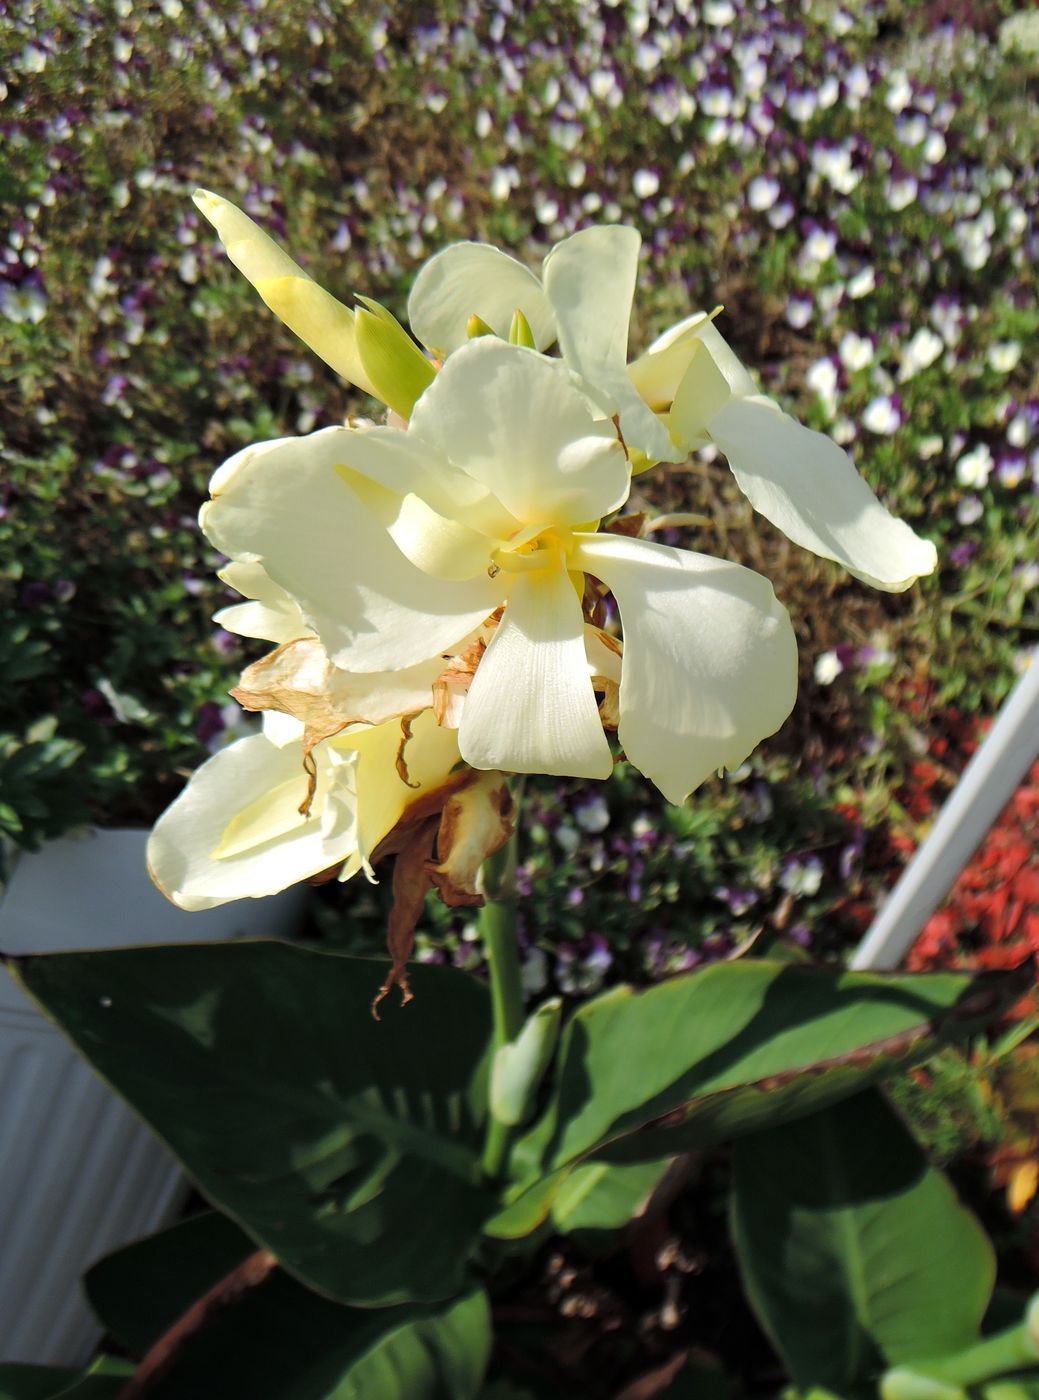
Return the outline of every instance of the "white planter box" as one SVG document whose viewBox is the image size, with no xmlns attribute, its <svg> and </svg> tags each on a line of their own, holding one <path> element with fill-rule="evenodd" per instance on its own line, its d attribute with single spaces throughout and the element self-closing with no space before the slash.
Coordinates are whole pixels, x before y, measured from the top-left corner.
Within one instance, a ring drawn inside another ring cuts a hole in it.
<svg viewBox="0 0 1039 1400">
<path fill-rule="evenodd" d="M 0 1361 L 77 1366 L 89 1358 L 101 1332 L 81 1295 L 79 1277 L 98 1257 L 173 1220 L 188 1188 L 168 1152 L 94 1074 L 4 972 L 0 984 Z M 190 915 L 171 906 L 151 885 L 144 863 L 146 831 L 106 829 L 56 841 L 38 853 L 21 856 L 0 900 L 0 948 L 11 954 L 250 936 L 282 936 L 292 933 L 301 919 L 306 894 L 297 888 L 270 899 L 241 901 Z"/>
</svg>

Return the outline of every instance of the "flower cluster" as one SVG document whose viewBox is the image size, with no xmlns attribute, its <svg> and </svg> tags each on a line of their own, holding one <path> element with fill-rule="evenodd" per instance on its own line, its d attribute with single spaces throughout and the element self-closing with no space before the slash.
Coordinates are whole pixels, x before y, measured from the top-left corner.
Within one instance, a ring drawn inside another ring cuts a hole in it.
<svg viewBox="0 0 1039 1400">
<path fill-rule="evenodd" d="M 935 567 L 936 549 L 885 510 L 838 446 L 798 423 L 762 394 L 705 312 L 687 317 L 628 365 L 627 344 L 640 238 L 626 226 L 589 227 L 553 247 L 538 276 L 489 244 L 457 243 L 428 261 L 414 281 L 408 315 L 426 356 L 386 310 L 362 295 L 352 311 L 321 288 L 238 208 L 203 190 L 195 198 L 235 263 L 270 307 L 333 368 L 387 405 L 386 423 L 354 422 L 243 449 L 216 472 L 201 520 L 207 536 L 229 561 L 220 577 L 246 600 L 218 615 L 225 629 L 277 643 L 275 652 L 246 671 L 234 696 L 265 716 L 265 731 L 223 749 L 202 768 L 153 832 L 149 858 L 157 883 L 186 908 L 264 893 L 327 871 L 345 878 L 395 852 L 394 980 L 400 981 L 422 895 L 434 884 L 448 903 L 477 903 L 476 868 L 509 834 L 506 773 L 607 778 L 615 762 L 608 735 L 671 802 L 680 802 L 714 770 L 736 768 L 793 706 L 798 663 L 791 622 L 766 578 L 740 565 L 639 539 L 640 516 L 619 517 L 634 475 L 708 442 L 724 453 L 751 505 L 795 541 L 880 588 L 898 592 Z M 623 637 L 604 626 L 611 594 Z"/>
</svg>

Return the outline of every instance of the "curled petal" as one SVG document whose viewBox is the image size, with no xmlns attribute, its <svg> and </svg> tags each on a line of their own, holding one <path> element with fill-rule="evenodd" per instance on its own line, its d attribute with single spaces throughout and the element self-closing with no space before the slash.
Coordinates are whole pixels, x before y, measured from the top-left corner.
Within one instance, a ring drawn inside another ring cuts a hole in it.
<svg viewBox="0 0 1039 1400">
<path fill-rule="evenodd" d="M 408 560 L 350 486 L 341 470 L 353 433 L 347 428 L 328 428 L 305 438 L 279 440 L 239 454 L 213 477 L 214 498 L 202 511 L 203 528 L 216 547 L 232 557 L 260 562 L 268 575 L 294 598 L 334 664 L 348 670 L 368 672 L 402 669 L 449 650 L 473 631 L 500 602 L 502 590 L 485 575 L 462 582 L 429 577 Z"/>
<path fill-rule="evenodd" d="M 758 393 L 757 386 L 746 368 L 719 331 L 713 320 L 707 317 L 695 327 L 694 336 L 704 345 L 727 382 L 734 396 L 752 396 Z"/>
<path fill-rule="evenodd" d="M 710 435 L 727 457 L 738 484 L 755 508 L 797 544 L 842 565 L 858 578 L 886 591 L 902 591 L 937 567 L 935 545 L 921 538 L 904 522 L 891 515 L 860 476 L 845 451 L 825 435 L 806 428 L 765 398 L 732 399 L 709 421 Z"/>
<path fill-rule="evenodd" d="M 657 411 L 667 410 L 675 398 L 678 386 L 689 365 L 693 353 L 701 341 L 695 332 L 708 318 L 707 312 L 697 312 L 672 327 L 660 337 L 639 357 L 628 365 L 629 377 L 648 406 Z"/>
<path fill-rule="evenodd" d="M 300 742 L 278 747 L 261 734 L 238 741 L 217 753 L 197 770 L 182 793 L 159 819 L 148 841 L 148 866 L 154 882 L 176 905 L 191 910 L 210 908 L 240 898 L 269 896 L 347 859 L 356 848 L 353 759 L 323 754 L 318 774 L 318 797 L 309 819 L 298 811 L 308 785 Z"/>
<path fill-rule="evenodd" d="M 353 312 L 325 291 L 242 211 L 225 199 L 206 190 L 197 190 L 193 197 L 197 207 L 215 228 L 229 258 L 250 282 L 270 309 L 333 369 L 366 392 L 380 397 L 367 377 L 357 350 Z"/>
<path fill-rule="evenodd" d="M 564 367 L 532 350 L 487 337 L 472 341 L 448 359 L 436 380 L 415 406 L 410 428 L 442 458 L 452 462 L 488 489 L 517 520 L 527 525 L 570 525 L 599 518 L 622 503 L 629 490 L 629 468 L 612 424 L 592 419 L 585 397 L 573 386 Z"/>
<path fill-rule="evenodd" d="M 458 739 L 462 757 L 475 768 L 596 778 L 606 778 L 612 770 L 612 757 L 601 725 L 585 651 L 584 627 L 580 604 L 566 570 L 561 566 L 514 577 L 504 614 L 477 668 L 465 702 Z"/>
<path fill-rule="evenodd" d="M 693 353 L 677 386 L 669 417 L 670 430 L 674 439 L 687 449 L 704 439 L 707 424 L 718 414 L 730 397 L 729 385 L 702 342 L 695 340 Z"/>
<path fill-rule="evenodd" d="M 309 629 L 296 602 L 285 590 L 274 583 L 260 564 L 255 562 L 233 561 L 217 572 L 219 578 L 250 601 L 228 606 L 215 613 L 213 621 L 234 634 L 281 644 L 308 635 Z"/>
<path fill-rule="evenodd" d="M 607 584 L 616 597 L 625 633 L 619 702 L 619 738 L 628 758 L 673 802 L 680 802 L 715 770 L 737 767 L 761 740 L 778 729 L 793 707 L 797 681 L 797 652 L 790 620 L 766 579 L 741 566 L 649 542 L 610 535 L 578 536 L 573 562 Z"/>
<path fill-rule="evenodd" d="M 432 257 L 419 271 L 408 299 L 408 318 L 416 337 L 442 358 L 467 343 L 467 323 L 474 313 L 502 339 L 507 338 L 515 311 L 519 309 L 528 321 L 538 350 L 545 350 L 556 338 L 555 319 L 538 279 L 521 263 L 489 244 L 465 242 L 450 246 Z"/>
</svg>

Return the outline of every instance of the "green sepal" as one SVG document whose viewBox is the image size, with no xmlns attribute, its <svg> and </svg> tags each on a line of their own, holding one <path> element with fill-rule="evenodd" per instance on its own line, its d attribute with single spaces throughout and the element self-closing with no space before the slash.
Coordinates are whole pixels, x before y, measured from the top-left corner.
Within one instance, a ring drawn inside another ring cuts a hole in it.
<svg viewBox="0 0 1039 1400">
<path fill-rule="evenodd" d="M 378 396 L 394 412 L 406 419 L 410 416 L 414 403 L 435 378 L 435 369 L 405 330 L 387 309 L 371 299 L 358 296 L 357 300 L 363 304 L 355 313 L 355 335 L 358 354 L 365 372 Z"/>
<path fill-rule="evenodd" d="M 521 309 L 516 307 L 509 330 L 508 343 L 536 350 L 536 342 L 529 324 Z"/>
</svg>

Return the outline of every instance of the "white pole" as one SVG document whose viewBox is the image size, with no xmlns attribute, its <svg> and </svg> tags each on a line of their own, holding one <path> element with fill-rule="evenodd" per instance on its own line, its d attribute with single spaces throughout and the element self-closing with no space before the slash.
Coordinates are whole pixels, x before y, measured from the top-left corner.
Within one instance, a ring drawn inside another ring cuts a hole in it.
<svg viewBox="0 0 1039 1400">
<path fill-rule="evenodd" d="M 849 964 L 853 970 L 896 969 L 926 922 L 946 895 L 1039 754 L 1039 658 L 1037 654 L 1002 706 L 986 738 L 973 757 L 919 849 L 888 896 Z"/>
</svg>

